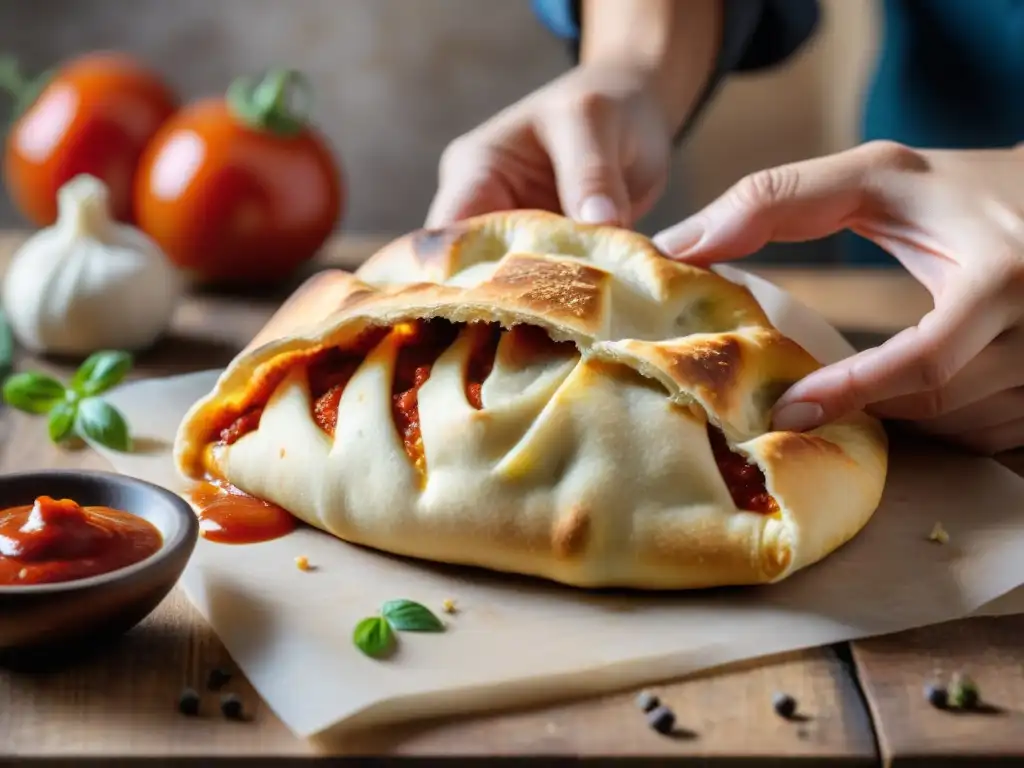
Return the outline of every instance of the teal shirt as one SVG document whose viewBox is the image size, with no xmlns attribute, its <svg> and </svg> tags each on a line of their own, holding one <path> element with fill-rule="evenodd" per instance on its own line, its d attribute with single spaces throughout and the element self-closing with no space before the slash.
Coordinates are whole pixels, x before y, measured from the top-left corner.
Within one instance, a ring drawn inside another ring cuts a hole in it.
<svg viewBox="0 0 1024 768">
<path fill-rule="evenodd" d="M 876 66 L 865 97 L 861 135 L 862 140 L 887 139 L 920 148 L 1005 148 L 1024 141 L 1024 0 L 880 0 L 882 7 L 882 39 Z M 810 0 L 724 0 L 723 52 L 708 96 L 729 72 L 763 69 L 784 61 L 814 33 L 818 15 L 817 4 Z M 533 0 L 534 10 L 553 32 L 571 41 L 577 40 L 581 22 L 577 0 Z M 896 260 L 869 242 L 850 234 L 844 243 L 845 261 L 856 264 L 893 264 Z"/>
</svg>

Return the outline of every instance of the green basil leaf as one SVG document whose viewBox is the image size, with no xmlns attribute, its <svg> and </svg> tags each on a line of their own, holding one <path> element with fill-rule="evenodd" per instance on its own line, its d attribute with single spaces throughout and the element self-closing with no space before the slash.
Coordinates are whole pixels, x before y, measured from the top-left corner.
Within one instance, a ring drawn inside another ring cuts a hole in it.
<svg viewBox="0 0 1024 768">
<path fill-rule="evenodd" d="M 108 390 L 120 382 L 130 370 L 133 362 L 132 357 L 129 353 L 121 351 L 104 350 L 93 353 L 85 360 L 71 379 L 70 388 L 85 397 L 97 395 Z"/>
<path fill-rule="evenodd" d="M 395 629 L 400 631 L 439 632 L 444 631 L 444 625 L 441 620 L 423 605 L 409 600 L 400 599 L 386 602 L 382 607 L 381 614 Z"/>
<path fill-rule="evenodd" d="M 131 442 L 128 426 L 122 414 L 115 408 L 103 400 L 96 398 L 90 398 L 81 401 L 78 406 L 78 410 L 75 426 L 76 430 L 81 437 L 117 451 L 126 452 L 131 450 Z"/>
<path fill-rule="evenodd" d="M 0 382 L 2 382 L 11 371 L 13 364 L 14 345 L 13 336 L 5 315 L 0 309 Z"/>
<path fill-rule="evenodd" d="M 73 432 L 78 408 L 76 404 L 68 401 L 62 401 L 54 406 L 49 412 L 48 425 L 49 438 L 55 443 L 59 443 L 69 437 Z"/>
<path fill-rule="evenodd" d="M 42 374 L 30 372 L 24 372 L 10 376 L 4 383 L 2 392 L 4 401 L 14 408 L 33 414 L 44 414 L 49 412 L 54 405 L 65 400 L 65 388 L 63 384 L 52 377 Z"/>
<path fill-rule="evenodd" d="M 379 657 L 384 655 L 393 647 L 394 639 L 390 624 L 382 617 L 377 616 L 363 619 L 356 625 L 353 635 L 353 643 L 365 654 L 372 657 Z"/>
</svg>

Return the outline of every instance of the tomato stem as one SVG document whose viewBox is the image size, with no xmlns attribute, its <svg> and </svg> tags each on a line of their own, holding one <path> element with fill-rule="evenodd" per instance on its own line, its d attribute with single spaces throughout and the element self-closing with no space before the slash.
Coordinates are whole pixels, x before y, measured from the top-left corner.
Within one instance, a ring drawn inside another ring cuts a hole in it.
<svg viewBox="0 0 1024 768">
<path fill-rule="evenodd" d="M 12 56 L 2 56 L 0 60 L 0 90 L 7 92 L 12 97 L 14 104 L 13 111 L 13 119 L 20 117 L 35 101 L 53 76 L 53 71 L 48 71 L 34 78 L 27 78 L 21 72 L 17 59 Z"/>
<path fill-rule="evenodd" d="M 283 136 L 291 136 L 300 133 L 307 125 L 312 97 L 309 81 L 300 71 L 289 69 L 271 69 L 258 83 L 249 78 L 239 78 L 232 83 L 227 92 L 227 104 L 236 117 L 251 127 Z"/>
</svg>

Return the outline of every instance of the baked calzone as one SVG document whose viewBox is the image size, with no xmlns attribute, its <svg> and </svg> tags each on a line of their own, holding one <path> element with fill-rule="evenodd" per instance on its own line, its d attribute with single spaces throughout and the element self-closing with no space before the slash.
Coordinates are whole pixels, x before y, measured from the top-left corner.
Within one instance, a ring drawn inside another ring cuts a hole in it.
<svg viewBox="0 0 1024 768">
<path fill-rule="evenodd" d="M 770 408 L 788 387 L 820 364 L 772 326 L 751 293 L 712 272 L 670 261 L 640 234 L 615 228 L 581 225 L 548 212 L 520 211 L 481 216 L 445 229 L 420 231 L 392 242 L 353 274 L 336 270 L 318 274 L 297 291 L 187 415 L 176 438 L 175 459 L 183 475 L 224 481 L 340 539 L 405 556 L 537 576 L 574 586 L 673 589 L 775 582 L 828 555 L 864 527 L 879 503 L 887 471 L 887 438 L 879 422 L 861 412 L 807 433 L 770 431 Z"/>
</svg>

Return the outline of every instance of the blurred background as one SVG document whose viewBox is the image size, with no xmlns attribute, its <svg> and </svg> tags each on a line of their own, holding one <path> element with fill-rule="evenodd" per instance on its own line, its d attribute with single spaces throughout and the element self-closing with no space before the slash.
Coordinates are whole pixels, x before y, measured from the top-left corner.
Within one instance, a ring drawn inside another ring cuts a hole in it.
<svg viewBox="0 0 1024 768">
<path fill-rule="evenodd" d="M 4 0 L 0 5 L 0 51 L 16 55 L 26 72 L 40 72 L 66 57 L 107 47 L 131 52 L 155 67 L 185 99 L 222 92 L 238 74 L 257 74 L 271 64 L 286 64 L 306 71 L 315 88 L 314 120 L 330 141 L 344 169 L 349 198 L 341 228 L 344 233 L 396 234 L 420 226 L 435 188 L 437 161 L 447 142 L 565 70 L 571 63 L 567 49 L 534 16 L 526 0 L 165 0 Z M 855 143 L 862 87 L 874 57 L 876 35 L 875 2 L 824 0 L 822 24 L 812 42 L 782 67 L 764 74 L 731 78 L 675 160 L 670 186 L 660 204 L 638 227 L 649 234 L 678 220 L 754 169 L 842 149 Z M 776 246 L 757 257 L 765 261 L 827 264 L 835 259 L 833 243 L 824 241 L 810 245 Z M 0 203 L 0 228 L 23 228 L 24 223 L 5 196 Z"/>
</svg>

